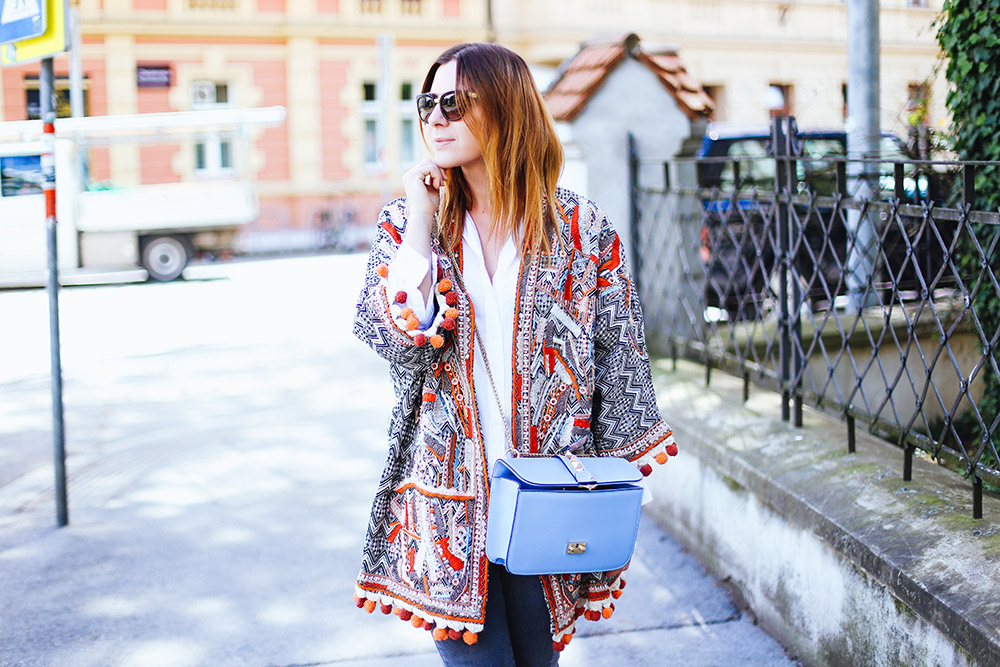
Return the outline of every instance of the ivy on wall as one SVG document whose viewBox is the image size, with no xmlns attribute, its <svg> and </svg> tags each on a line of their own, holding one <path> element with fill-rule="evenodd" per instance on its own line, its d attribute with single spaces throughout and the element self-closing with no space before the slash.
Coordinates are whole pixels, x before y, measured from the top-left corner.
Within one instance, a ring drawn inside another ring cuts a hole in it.
<svg viewBox="0 0 1000 667">
<path fill-rule="evenodd" d="M 945 0 L 941 14 L 936 22 L 937 38 L 947 62 L 945 74 L 950 85 L 946 103 L 952 115 L 952 145 L 959 159 L 1000 161 L 1000 5 L 997 0 Z M 976 439 L 965 444 L 971 457 L 985 445 L 980 462 L 993 468 L 997 467 L 996 444 L 1000 435 L 994 424 L 1000 414 L 1000 379 L 994 367 L 987 364 L 983 369 L 985 384 L 983 397 L 978 404 L 989 440 L 980 426 L 971 430 Z M 994 246 L 994 252 L 989 252 L 998 228 L 984 224 L 972 224 L 971 229 L 979 243 L 973 243 L 971 234 L 963 245 L 961 269 L 966 287 L 971 290 L 986 264 L 1000 281 L 1000 248 Z M 994 337 L 1000 326 L 1000 293 L 987 271 L 975 295 L 974 307 L 985 335 L 991 338 L 989 350 L 996 364 L 1000 367 L 1000 343 Z M 1000 206 L 1000 166 L 978 166 L 975 181 L 975 195 L 971 203 L 974 210 L 997 211 Z M 976 244 L 983 249 L 984 254 L 979 253 Z"/>
</svg>

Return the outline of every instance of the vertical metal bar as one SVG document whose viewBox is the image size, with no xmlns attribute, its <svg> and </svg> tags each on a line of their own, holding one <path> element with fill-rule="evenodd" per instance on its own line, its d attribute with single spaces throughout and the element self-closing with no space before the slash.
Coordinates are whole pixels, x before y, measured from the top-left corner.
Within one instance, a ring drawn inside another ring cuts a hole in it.
<svg viewBox="0 0 1000 667">
<path fill-rule="evenodd" d="M 894 181 L 894 196 L 899 203 L 903 203 L 906 197 L 904 185 L 904 164 L 900 162 L 893 163 Z"/>
<path fill-rule="evenodd" d="M 848 192 L 847 181 L 847 166 L 846 162 L 842 161 L 836 163 L 836 181 L 837 193 L 846 198 Z"/>
<path fill-rule="evenodd" d="M 914 447 L 909 445 L 904 447 L 904 457 L 903 480 L 906 481 L 912 481 L 912 471 Z"/>
<path fill-rule="evenodd" d="M 671 350 L 672 370 L 676 372 L 677 368 L 678 355 L 676 342 L 671 342 Z"/>
<path fill-rule="evenodd" d="M 705 385 L 707 389 L 710 385 L 711 376 L 712 368 L 712 360 L 710 359 L 706 359 L 705 368 Z"/>
<path fill-rule="evenodd" d="M 793 423 L 794 427 L 803 427 L 803 401 L 802 396 L 797 393 L 794 396 Z"/>
<path fill-rule="evenodd" d="M 848 453 L 856 453 L 856 431 L 855 418 L 852 414 L 848 413 L 846 419 L 848 439 Z"/>
<path fill-rule="evenodd" d="M 743 391 L 742 402 L 745 403 L 749 400 L 750 384 L 750 375 L 748 371 L 744 370 L 742 375 L 743 379 Z"/>
<path fill-rule="evenodd" d="M 976 165 L 968 164 L 963 164 L 962 169 L 963 195 L 963 203 L 973 206 L 976 195 L 975 181 L 976 171 Z"/>
<path fill-rule="evenodd" d="M 63 395 L 59 317 L 59 293 L 55 169 L 55 98 L 53 66 L 53 58 L 44 58 L 41 63 L 39 96 L 43 126 L 43 148 L 41 160 L 46 219 L 47 255 L 47 288 L 49 301 L 50 352 L 54 463 L 55 471 L 55 495 L 58 527 L 66 526 L 69 520 L 68 509 Z"/>
<path fill-rule="evenodd" d="M 782 421 L 789 421 L 791 415 L 789 402 L 790 396 L 789 384 L 791 376 L 791 360 L 790 321 L 788 283 L 789 275 L 788 266 L 789 262 L 788 233 L 789 223 L 786 176 L 787 164 L 784 158 L 787 148 L 784 133 L 784 118 L 772 118 L 771 131 L 771 143 L 775 161 L 775 190 L 777 218 L 779 282 L 780 324 L 779 354 L 781 369 L 780 381 Z"/>
<path fill-rule="evenodd" d="M 982 480 L 978 475 L 974 475 L 973 480 L 973 519 L 983 519 L 983 484 Z"/>
<path fill-rule="evenodd" d="M 639 184 L 638 179 L 639 163 L 636 140 L 633 134 L 629 132 L 628 137 L 629 164 L 630 226 L 629 230 L 630 246 L 630 258 L 632 266 L 632 275 L 636 290 L 641 296 L 642 292 L 642 271 L 641 254 L 639 250 L 639 226 L 640 216 L 638 199 L 639 195 Z"/>
<path fill-rule="evenodd" d="M 671 188 L 670 162 L 664 161 L 664 187 L 665 191 L 669 191 Z"/>
</svg>

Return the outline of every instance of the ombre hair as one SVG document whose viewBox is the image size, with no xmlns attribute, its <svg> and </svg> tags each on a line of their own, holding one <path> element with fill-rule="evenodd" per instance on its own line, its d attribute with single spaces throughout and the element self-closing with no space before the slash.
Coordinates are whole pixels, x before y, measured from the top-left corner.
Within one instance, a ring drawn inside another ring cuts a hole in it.
<svg viewBox="0 0 1000 667">
<path fill-rule="evenodd" d="M 422 92 L 429 92 L 438 68 L 452 61 L 456 62 L 456 89 L 476 93 L 475 100 L 462 100 L 468 107 L 463 118 L 481 148 L 487 171 L 489 202 L 493 216 L 492 227 L 495 232 L 519 235 L 524 251 L 549 251 L 549 235 L 556 228 L 555 211 L 555 188 L 563 165 L 563 152 L 549 111 L 524 60 L 506 47 L 488 43 L 467 43 L 454 46 L 443 53 L 431 67 L 423 83 Z M 460 246 L 466 213 L 473 205 L 473 194 L 459 167 L 449 170 L 447 183 L 441 194 L 439 217 L 439 235 L 448 248 L 454 249 Z"/>
</svg>

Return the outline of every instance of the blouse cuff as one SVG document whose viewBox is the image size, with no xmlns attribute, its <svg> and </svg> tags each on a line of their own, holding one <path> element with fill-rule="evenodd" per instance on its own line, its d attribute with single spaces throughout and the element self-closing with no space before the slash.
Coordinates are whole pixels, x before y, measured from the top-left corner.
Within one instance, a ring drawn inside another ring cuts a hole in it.
<svg viewBox="0 0 1000 667">
<path fill-rule="evenodd" d="M 392 264 L 381 264 L 376 269 L 387 308 L 387 314 L 391 323 L 395 328 L 409 336 L 417 347 L 429 344 L 437 349 L 442 347 L 448 334 L 454 331 L 459 313 L 458 306 L 458 296 L 450 280 L 441 279 L 431 285 L 430 296 L 426 304 L 417 287 L 427 274 L 429 261 L 434 276 L 437 272 L 436 256 L 429 260 L 402 244 Z M 426 312 L 423 322 L 411 304 L 422 306 Z M 404 257 L 399 264 L 399 256 Z"/>
<path fill-rule="evenodd" d="M 434 298 L 425 299 L 419 287 L 430 270 L 432 276 L 436 273 L 436 257 L 433 253 L 430 260 L 403 242 L 399 247 L 396 255 L 389 267 L 387 282 L 387 289 L 390 294 L 404 292 L 407 296 L 404 306 L 410 309 L 419 322 L 421 330 L 429 327 L 435 315 Z M 430 293 L 433 298 L 433 285 Z"/>
</svg>

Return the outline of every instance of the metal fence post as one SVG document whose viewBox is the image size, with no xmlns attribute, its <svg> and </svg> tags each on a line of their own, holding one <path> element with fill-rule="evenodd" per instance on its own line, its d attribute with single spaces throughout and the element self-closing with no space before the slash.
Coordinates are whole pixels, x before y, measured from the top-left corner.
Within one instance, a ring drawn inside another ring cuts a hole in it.
<svg viewBox="0 0 1000 667">
<path fill-rule="evenodd" d="M 637 293 L 641 294 L 642 279 L 641 275 L 642 271 L 639 232 L 640 218 L 638 174 L 639 170 L 639 160 L 636 140 L 634 134 L 628 133 L 629 163 L 630 225 L 629 231 L 630 247 L 630 258 L 632 265 L 632 279 Z"/>
<path fill-rule="evenodd" d="M 789 207 L 787 197 L 787 162 L 785 158 L 788 146 L 785 135 L 784 117 L 772 118 L 770 143 L 775 163 L 776 232 L 778 240 L 779 304 L 779 327 L 781 332 L 779 342 L 781 406 L 782 420 L 789 421 L 791 416 L 789 403 L 791 396 L 790 386 L 791 376 L 791 341 L 789 295 L 790 238 Z"/>
</svg>

